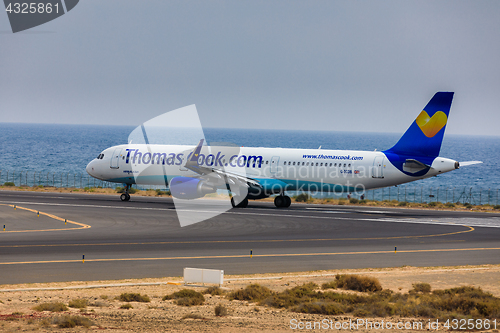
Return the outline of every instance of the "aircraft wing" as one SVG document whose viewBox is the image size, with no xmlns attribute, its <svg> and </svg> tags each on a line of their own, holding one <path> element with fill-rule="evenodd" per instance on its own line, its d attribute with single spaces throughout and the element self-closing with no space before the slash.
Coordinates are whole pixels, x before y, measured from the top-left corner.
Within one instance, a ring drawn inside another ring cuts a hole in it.
<svg viewBox="0 0 500 333">
<path fill-rule="evenodd" d="M 244 175 L 240 175 L 236 173 L 230 172 L 216 168 L 206 167 L 198 165 L 198 158 L 202 148 L 203 142 L 202 138 L 199 143 L 195 148 L 189 159 L 185 164 L 184 167 L 208 179 L 212 178 L 214 182 L 218 183 L 223 179 L 227 185 L 236 185 L 248 187 L 251 186 L 258 187 L 262 187 L 259 182 L 254 179 L 248 177 Z"/>
</svg>

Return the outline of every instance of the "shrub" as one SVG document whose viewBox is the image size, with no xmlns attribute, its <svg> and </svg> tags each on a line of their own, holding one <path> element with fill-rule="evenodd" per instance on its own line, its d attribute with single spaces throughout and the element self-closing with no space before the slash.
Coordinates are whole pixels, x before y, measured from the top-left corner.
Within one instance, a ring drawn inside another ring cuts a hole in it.
<svg viewBox="0 0 500 333">
<path fill-rule="evenodd" d="M 141 295 L 137 293 L 122 293 L 119 297 L 118 299 L 121 301 L 126 302 L 150 302 L 150 298 L 146 295 Z"/>
<path fill-rule="evenodd" d="M 282 292 L 273 294 L 259 303 L 270 306 L 278 308 L 287 308 L 295 306 L 309 301 L 323 298 L 323 294 L 314 291 L 318 286 L 314 283 L 309 283 L 289 289 Z"/>
<path fill-rule="evenodd" d="M 209 287 L 203 291 L 202 290 L 202 294 L 209 294 L 213 296 L 216 295 L 223 295 L 224 293 L 224 292 L 220 287 L 214 286 L 210 286 L 212 287 Z"/>
<path fill-rule="evenodd" d="M 306 303 L 303 303 L 293 308 L 293 312 L 305 313 L 316 314 L 331 315 L 335 315 L 344 314 L 343 308 L 340 304 L 331 302 L 326 303 L 324 302 L 310 302 Z"/>
<path fill-rule="evenodd" d="M 192 313 L 190 313 L 185 315 L 180 319 L 205 319 L 205 318 L 198 314 Z"/>
<path fill-rule="evenodd" d="M 52 324 L 56 324 L 60 328 L 73 328 L 77 326 L 82 326 L 88 328 L 95 324 L 89 319 L 85 317 L 77 316 L 59 316 L 61 317 L 56 317 L 52 319 Z"/>
<path fill-rule="evenodd" d="M 365 276 L 353 275 L 336 275 L 336 281 L 337 287 L 350 290 L 354 290 L 362 292 L 366 292 L 368 291 L 373 292 L 383 290 L 378 279 L 370 277 Z"/>
<path fill-rule="evenodd" d="M 465 208 L 470 209 L 473 207 L 470 203 L 465 203 L 463 204 Z"/>
<path fill-rule="evenodd" d="M 51 302 L 49 303 L 43 303 L 36 306 L 33 309 L 40 312 L 45 311 L 58 312 L 67 311 L 68 307 L 63 303 L 59 302 Z"/>
<path fill-rule="evenodd" d="M 312 198 L 311 197 L 308 193 L 301 193 L 295 197 L 295 201 L 298 202 L 307 202 L 311 201 Z"/>
<path fill-rule="evenodd" d="M 251 284 L 244 289 L 243 289 L 232 292 L 228 296 L 230 300 L 237 299 L 235 300 L 259 301 L 264 299 L 270 296 L 273 292 L 269 288 L 255 284 Z"/>
<path fill-rule="evenodd" d="M 127 303 L 122 305 L 121 304 L 120 309 L 125 309 L 130 310 L 128 309 L 133 309 L 133 306 L 129 303 Z"/>
<path fill-rule="evenodd" d="M 356 204 L 360 201 L 356 198 L 350 198 L 349 201 L 351 204 Z"/>
<path fill-rule="evenodd" d="M 347 199 L 343 198 L 339 198 L 338 203 L 338 205 L 345 205 L 345 200 Z"/>
<path fill-rule="evenodd" d="M 125 193 L 125 188 L 123 187 L 116 187 L 115 191 L 117 192 L 115 193 Z M 130 187 L 129 188 L 128 193 L 131 194 L 135 194 L 138 190 L 134 188 Z M 99 187 L 97 188 L 101 188 L 103 187 Z"/>
<path fill-rule="evenodd" d="M 335 289 L 337 288 L 337 284 L 336 281 L 332 281 L 325 283 L 320 287 L 323 289 Z"/>
<path fill-rule="evenodd" d="M 5 181 L 4 186 L 9 186 L 10 187 L 15 186 L 14 182 L 6 182 Z"/>
<path fill-rule="evenodd" d="M 438 203 L 436 202 L 430 202 L 429 201 L 428 206 L 432 207 L 436 207 Z"/>
<path fill-rule="evenodd" d="M 402 206 L 401 207 L 409 205 L 408 204 L 408 202 L 404 201 L 403 202 L 399 202 L 398 206 Z"/>
<path fill-rule="evenodd" d="M 71 300 L 68 305 L 73 308 L 86 308 L 88 304 L 87 300 L 85 299 L 73 299 L 75 300 Z"/>
<path fill-rule="evenodd" d="M 454 208 L 455 206 L 455 204 L 450 202 L 448 202 L 444 205 L 449 208 Z"/>
<path fill-rule="evenodd" d="M 496 210 L 499 210 L 500 209 L 500 205 L 496 205 L 492 207 Z"/>
<path fill-rule="evenodd" d="M 203 304 L 205 300 L 203 294 L 200 293 L 190 289 L 183 289 L 179 291 L 169 295 L 163 297 L 163 301 L 172 299 L 176 300 L 176 304 L 182 306 L 186 306 L 201 305 Z"/>
<path fill-rule="evenodd" d="M 431 287 L 429 283 L 414 283 L 412 284 L 414 292 L 430 293 L 431 291 Z"/>
<path fill-rule="evenodd" d="M 228 312 L 227 308 L 222 305 L 223 304 L 219 304 L 215 307 L 214 312 L 215 310 L 215 315 L 221 317 L 221 316 L 225 316 L 229 313 Z"/>
</svg>

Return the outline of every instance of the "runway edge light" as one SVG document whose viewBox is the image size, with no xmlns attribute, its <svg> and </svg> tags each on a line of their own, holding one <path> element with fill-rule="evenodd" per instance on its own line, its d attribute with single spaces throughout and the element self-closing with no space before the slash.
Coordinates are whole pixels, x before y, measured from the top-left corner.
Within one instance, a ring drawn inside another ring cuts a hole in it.
<svg viewBox="0 0 500 333">
<path fill-rule="evenodd" d="M 395 255 L 397 252 L 397 247 L 395 247 Z"/>
</svg>

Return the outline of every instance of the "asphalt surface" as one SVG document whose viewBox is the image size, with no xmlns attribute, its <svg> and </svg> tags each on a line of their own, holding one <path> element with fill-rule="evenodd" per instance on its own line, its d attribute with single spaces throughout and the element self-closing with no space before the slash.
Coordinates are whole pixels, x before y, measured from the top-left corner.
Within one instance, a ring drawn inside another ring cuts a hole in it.
<svg viewBox="0 0 500 333">
<path fill-rule="evenodd" d="M 70 281 L 80 281 L 175 276 L 182 276 L 184 267 L 223 269 L 228 274 L 272 273 L 329 269 L 410 266 L 436 266 L 494 264 L 500 264 L 500 214 L 361 207 L 292 204 L 289 209 L 276 209 L 272 203 L 252 201 L 246 209 L 235 209 L 206 221 L 181 228 L 171 198 L 134 197 L 128 202 L 121 202 L 118 196 L 6 191 L 0 191 L 0 284 Z"/>
</svg>

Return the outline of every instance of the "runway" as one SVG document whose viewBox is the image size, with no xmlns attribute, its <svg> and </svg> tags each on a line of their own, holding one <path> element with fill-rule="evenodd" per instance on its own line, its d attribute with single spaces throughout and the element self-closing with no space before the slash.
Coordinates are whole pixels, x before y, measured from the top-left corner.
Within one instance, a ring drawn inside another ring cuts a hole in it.
<svg viewBox="0 0 500 333">
<path fill-rule="evenodd" d="M 235 209 L 203 222 L 181 228 L 171 198 L 134 197 L 128 202 L 121 202 L 118 196 L 7 191 L 0 191 L 0 227 L 6 226 L 5 232 L 0 229 L 0 284 L 70 281 L 84 281 L 171 276 L 181 276 L 184 267 L 223 269 L 228 274 L 272 273 L 332 269 L 378 267 L 498 264 L 500 260 L 500 213 L 457 212 L 365 207 L 292 204 L 289 209 L 276 209 L 272 203 L 254 201 L 246 209 Z"/>
</svg>

